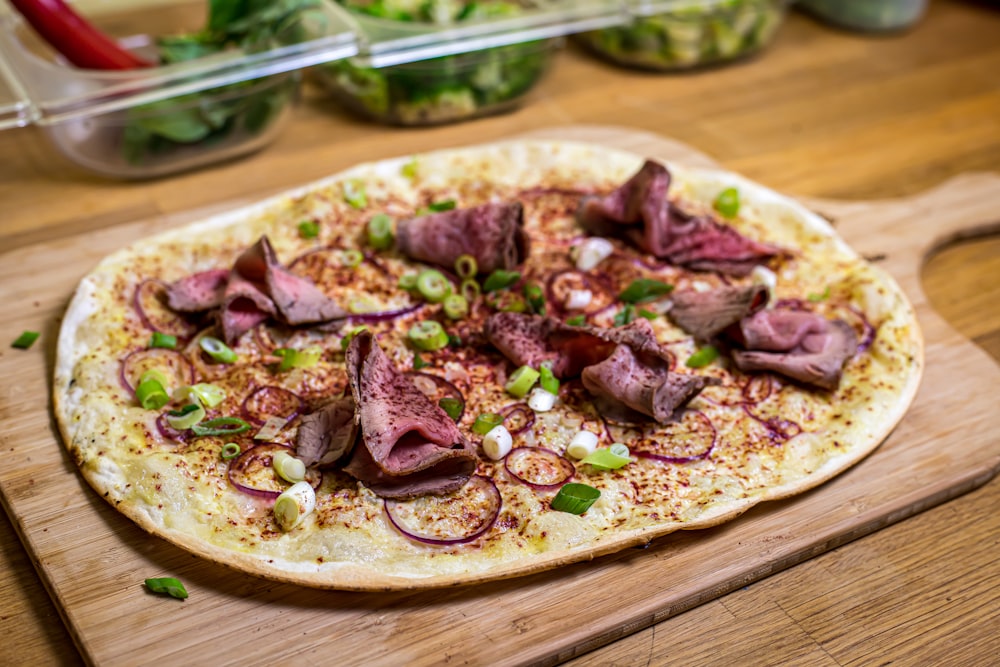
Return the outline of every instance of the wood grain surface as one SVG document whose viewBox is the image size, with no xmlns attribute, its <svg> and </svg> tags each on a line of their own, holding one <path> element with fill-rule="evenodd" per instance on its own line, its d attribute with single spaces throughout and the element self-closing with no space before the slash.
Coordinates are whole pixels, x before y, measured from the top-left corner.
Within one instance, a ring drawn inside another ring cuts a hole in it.
<svg viewBox="0 0 1000 667">
<path fill-rule="evenodd" d="M 235 199 L 245 200 L 304 182 L 361 160 L 503 137 L 524 130 L 563 123 L 615 123 L 670 134 L 711 154 L 724 164 L 779 189 L 802 195 L 849 198 L 887 197 L 917 193 L 965 170 L 1000 169 L 1000 46 L 996 41 L 1000 20 L 994 10 L 973 3 L 938 2 L 918 29 L 899 36 L 873 38 L 838 32 L 793 15 L 771 49 L 753 61 L 687 76 L 657 77 L 612 69 L 571 51 L 562 55 L 552 75 L 524 109 L 510 115 L 434 130 L 386 130 L 346 117 L 312 94 L 291 128 L 272 148 L 243 162 L 145 184 L 113 183 L 86 176 L 59 162 L 36 131 L 0 134 L 0 197 L 5 250 L 60 239 L 73 231 L 91 230 Z M 590 663 L 763 664 L 859 664 L 894 660 L 910 664 L 984 664 L 998 655 L 996 546 L 1000 523 L 994 510 L 1000 494 L 995 481 L 980 490 L 666 621 L 577 660 Z M 993 240 L 955 246 L 923 267 L 930 301 L 964 333 L 1000 358 L 1000 315 L 997 308 L 1000 244 Z M 13 534 L 5 523 L 0 562 L 0 628 L 17 633 L 18 641 L 0 648 L 1 664 L 37 664 L 80 661 Z M 247 584 L 226 589 L 227 598 L 263 594 L 270 604 L 242 627 L 225 626 L 219 634 L 274 635 L 276 622 L 296 609 L 295 598 Z M 148 647 L 181 631 L 173 626 L 135 640 Z M 150 563 L 165 570 L 190 566 L 182 553 Z M 293 661 L 319 662 L 306 634 Z M 659 618 L 648 615 L 604 638 L 626 635 Z M 86 581 L 100 565 L 80 564 L 81 586 L 100 597 Z M 10 276 L 29 294 L 41 276 Z M 7 377 L 4 395 L 14 394 L 24 377 Z M 119 518 L 95 500 L 94 510 L 110 523 Z M 126 534 L 130 550 L 142 549 L 142 535 Z M 367 624 L 379 624 L 381 606 L 368 609 Z M 121 554 L 112 549 L 105 556 L 111 568 Z M 48 498 L 58 516 L 63 498 Z M 442 663 L 448 655 L 443 643 L 435 657 Z M 18 417 L 5 416 L 5 424 L 18 425 Z"/>
</svg>

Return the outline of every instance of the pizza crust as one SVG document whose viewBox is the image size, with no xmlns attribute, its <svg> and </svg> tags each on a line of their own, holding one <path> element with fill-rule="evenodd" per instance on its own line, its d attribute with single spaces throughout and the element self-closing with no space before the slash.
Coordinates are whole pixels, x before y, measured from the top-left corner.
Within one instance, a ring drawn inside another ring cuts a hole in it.
<svg viewBox="0 0 1000 667">
<path fill-rule="evenodd" d="M 414 543 L 389 526 L 379 498 L 350 479 L 326 480 L 318 495 L 338 497 L 286 535 L 267 527 L 268 505 L 231 489 L 212 443 L 185 453 L 156 434 L 155 413 L 137 407 L 117 379 L 123 352 L 143 346 L 149 334 L 130 309 L 131 293 L 145 276 L 169 281 L 222 265 L 266 233 L 280 258 L 295 257 L 307 247 L 295 230 L 299 219 L 341 220 L 340 243 L 351 242 L 366 216 L 344 204 L 340 192 L 345 180 L 363 181 L 369 199 L 391 214 L 406 215 L 425 203 L 428 196 L 457 199 L 463 207 L 497 199 L 529 188 L 609 190 L 632 174 L 646 157 L 592 145 L 549 141 L 517 141 L 419 155 L 414 182 L 401 174 L 410 157 L 367 164 L 250 206 L 145 239 L 106 258 L 81 282 L 67 310 L 59 338 L 54 379 L 54 410 L 66 445 L 91 487 L 145 530 L 209 560 L 255 575 L 314 587 L 353 590 L 393 590 L 460 585 L 533 573 L 638 545 L 680 529 L 701 529 L 731 520 L 760 502 L 793 496 L 836 476 L 872 452 L 898 423 L 915 395 L 923 366 L 923 342 L 913 310 L 893 278 L 863 260 L 841 240 L 827 222 L 798 203 L 732 173 L 667 164 L 675 178 L 670 197 L 705 208 L 722 188 L 737 187 L 743 202 L 737 226 L 750 237 L 801 251 L 779 274 L 779 285 L 801 292 L 829 287 L 878 327 L 868 351 L 849 362 L 839 389 L 831 396 L 783 384 L 779 392 L 782 409 L 812 414 L 811 431 L 786 440 L 781 453 L 741 445 L 754 437 L 738 420 L 721 427 L 720 443 L 709 459 L 669 466 L 641 459 L 623 470 L 580 479 L 603 489 L 602 498 L 582 517 L 547 510 L 547 500 L 526 486 L 503 482 L 504 510 L 516 514 L 515 529 L 497 531 L 470 545 L 435 547 Z M 544 414 L 524 444 L 538 444 L 560 451 L 586 419 L 558 412 Z M 660 318 L 657 335 L 685 350 L 684 335 Z M 401 368 L 409 364 L 409 353 L 401 346 L 386 351 Z M 546 228 L 556 234 L 572 234 L 571 215 Z M 713 405 L 699 398 L 691 407 L 712 411 Z M 206 464 L 178 466 L 187 455 Z M 479 399 L 497 400 L 478 383 Z M 706 372 L 726 375 L 720 366 Z"/>
</svg>

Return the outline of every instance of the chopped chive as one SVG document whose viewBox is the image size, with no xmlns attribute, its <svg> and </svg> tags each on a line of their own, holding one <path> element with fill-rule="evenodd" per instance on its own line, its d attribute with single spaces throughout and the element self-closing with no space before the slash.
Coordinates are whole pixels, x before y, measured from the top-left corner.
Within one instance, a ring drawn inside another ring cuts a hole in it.
<svg viewBox="0 0 1000 667">
<path fill-rule="evenodd" d="M 655 312 L 644 309 L 638 309 L 638 315 L 646 319 L 651 321 L 655 320 L 659 318 L 659 314 Z"/>
<path fill-rule="evenodd" d="M 175 349 L 177 345 L 177 336 L 154 331 L 148 344 L 148 348 L 154 348 Z"/>
<path fill-rule="evenodd" d="M 456 204 L 455 200 L 444 200 L 430 203 L 426 208 L 431 212 L 442 212 L 452 210 L 456 208 Z"/>
<path fill-rule="evenodd" d="M 631 282 L 629 286 L 619 294 L 619 300 L 625 303 L 634 304 L 644 302 L 669 293 L 673 290 L 673 285 L 654 279 L 638 279 Z"/>
<path fill-rule="evenodd" d="M 378 213 L 370 219 L 367 225 L 367 240 L 369 245 L 377 250 L 387 250 L 393 246 L 394 240 L 393 219 L 385 213 Z"/>
<path fill-rule="evenodd" d="M 719 213 L 728 218 L 734 217 L 739 213 L 740 204 L 739 191 L 735 188 L 725 188 L 715 199 L 713 206 Z"/>
<path fill-rule="evenodd" d="M 159 594 L 165 594 L 178 599 L 185 599 L 189 596 L 182 582 L 175 578 L 170 577 L 164 578 L 149 578 L 144 580 L 145 585 L 151 592 Z"/>
<path fill-rule="evenodd" d="M 704 367 L 712 363 L 719 356 L 719 352 L 715 347 L 708 345 L 699 349 L 686 360 L 685 365 L 690 368 L 699 368 Z"/>
<path fill-rule="evenodd" d="M 33 345 L 40 336 L 40 332 L 25 330 L 12 343 L 12 348 L 23 349 L 28 349 Z"/>
<path fill-rule="evenodd" d="M 464 409 L 464 402 L 459 399 L 448 397 L 439 399 L 438 404 L 452 420 L 457 421 L 461 418 Z"/>
<path fill-rule="evenodd" d="M 298 223 L 298 232 L 300 237 L 304 239 L 312 239 L 317 238 L 319 234 L 320 226 L 318 222 L 313 220 L 304 220 Z"/>
<path fill-rule="evenodd" d="M 592 506 L 600 496 L 600 491 L 588 485 L 572 482 L 563 486 L 552 500 L 551 505 L 552 509 L 578 515 L 583 513 Z"/>
<path fill-rule="evenodd" d="M 497 269 L 490 274 L 485 280 L 482 285 L 482 292 L 492 292 L 512 286 L 521 278 L 521 274 L 516 271 L 509 271 L 501 269 Z"/>
</svg>

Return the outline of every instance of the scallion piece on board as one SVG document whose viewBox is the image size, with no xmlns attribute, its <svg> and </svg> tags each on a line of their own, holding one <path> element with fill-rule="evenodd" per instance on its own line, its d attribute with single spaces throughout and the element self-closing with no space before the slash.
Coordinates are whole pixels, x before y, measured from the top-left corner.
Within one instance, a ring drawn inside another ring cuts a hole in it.
<svg viewBox="0 0 1000 667">
<path fill-rule="evenodd" d="M 685 365 L 690 368 L 702 368 L 712 363 L 719 355 L 718 350 L 710 344 L 699 349 L 686 360 Z"/>
<path fill-rule="evenodd" d="M 390 216 L 384 213 L 378 213 L 370 219 L 367 225 L 367 240 L 369 245 L 377 250 L 386 250 L 392 247 L 394 242 L 394 221 Z"/>
<path fill-rule="evenodd" d="M 619 294 L 619 298 L 622 302 L 632 304 L 641 303 L 669 293 L 673 290 L 673 285 L 654 279 L 638 279 L 631 282 L 625 290 Z"/>
<path fill-rule="evenodd" d="M 713 204 L 716 211 L 728 218 L 734 217 L 738 214 L 740 207 L 739 191 L 735 188 L 726 188 L 717 196 Z"/>
<path fill-rule="evenodd" d="M 409 329 L 407 336 L 411 343 L 420 350 L 425 351 L 432 351 L 441 349 L 447 346 L 449 342 L 448 336 L 441 324 L 433 320 L 426 320 L 417 323 Z"/>
<path fill-rule="evenodd" d="M 521 274 L 516 271 L 509 271 L 501 269 L 497 269 L 490 274 L 485 280 L 482 285 L 483 292 L 490 292 L 504 289 L 513 285 L 521 278 Z"/>
<path fill-rule="evenodd" d="M 28 349 L 34 344 L 41 334 L 35 331 L 29 331 L 25 330 L 12 342 L 12 347 L 19 349 Z"/>
<path fill-rule="evenodd" d="M 181 580 L 171 577 L 163 578 L 151 578 L 145 579 L 144 583 L 149 590 L 154 593 L 168 595 L 174 598 L 181 599 L 185 599 L 189 596 Z"/>
<path fill-rule="evenodd" d="M 473 432 L 479 435 L 486 435 L 495 427 L 503 422 L 503 417 L 495 413 L 484 413 L 477 416 L 472 427 Z"/>
<path fill-rule="evenodd" d="M 204 336 L 199 341 L 199 345 L 203 351 L 207 353 L 212 359 L 221 363 L 234 363 L 238 358 L 235 352 L 219 339 L 209 336 Z"/>
<path fill-rule="evenodd" d="M 529 366 L 525 365 L 517 369 L 508 379 L 505 385 L 506 391 L 517 398 L 525 397 L 538 380 L 540 376 L 540 372 Z"/>
<path fill-rule="evenodd" d="M 563 486 L 552 500 L 551 505 L 552 509 L 577 515 L 581 514 L 591 507 L 600 496 L 600 491 L 588 485 L 572 482 Z"/>
<path fill-rule="evenodd" d="M 154 331 L 148 344 L 148 348 L 154 348 L 175 349 L 177 345 L 177 336 Z"/>
<path fill-rule="evenodd" d="M 420 273 L 417 277 L 415 287 L 422 297 L 431 303 L 441 303 L 451 292 L 451 284 L 441 272 L 433 269 L 428 269 Z"/>
</svg>

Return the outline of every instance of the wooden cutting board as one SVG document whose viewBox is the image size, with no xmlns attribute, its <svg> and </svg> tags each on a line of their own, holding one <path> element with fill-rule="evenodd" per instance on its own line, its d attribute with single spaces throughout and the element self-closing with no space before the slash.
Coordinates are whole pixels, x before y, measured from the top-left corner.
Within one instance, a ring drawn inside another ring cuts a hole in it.
<svg viewBox="0 0 1000 667">
<path fill-rule="evenodd" d="M 861 254 L 877 259 L 900 283 L 915 306 L 926 338 L 926 370 L 921 390 L 905 419 L 875 453 L 845 474 L 812 491 L 789 500 L 760 505 L 733 522 L 710 530 L 676 533 L 642 548 L 528 577 L 457 589 L 393 594 L 344 593 L 314 590 L 258 579 L 206 562 L 140 530 L 89 489 L 64 451 L 50 413 L 50 384 L 59 319 L 78 280 L 109 252 L 137 238 L 217 212 L 201 210 L 185 216 L 142 221 L 86 235 L 56 239 L 0 257 L 0 296 L 9 316 L 0 326 L 0 340 L 12 340 L 25 328 L 42 331 L 41 342 L 29 351 L 0 350 L 2 450 L 0 481 L 3 502 L 84 657 L 93 664 L 280 664 L 324 663 L 404 665 L 459 664 L 552 664 L 582 653 L 961 494 L 986 482 L 1000 469 L 1000 411 L 996 410 L 1000 370 L 990 357 L 954 331 L 930 309 L 919 285 L 919 269 L 926 254 L 948 240 L 994 229 L 1000 207 L 1000 176 L 983 174 L 960 177 L 918 197 L 883 202 L 811 202 Z M 707 157 L 669 139 L 617 128 L 571 128 L 532 135 L 590 141 L 689 164 L 712 164 Z M 141 581 L 151 576 L 178 576 L 187 586 L 191 598 L 182 602 L 146 594 Z"/>
</svg>

